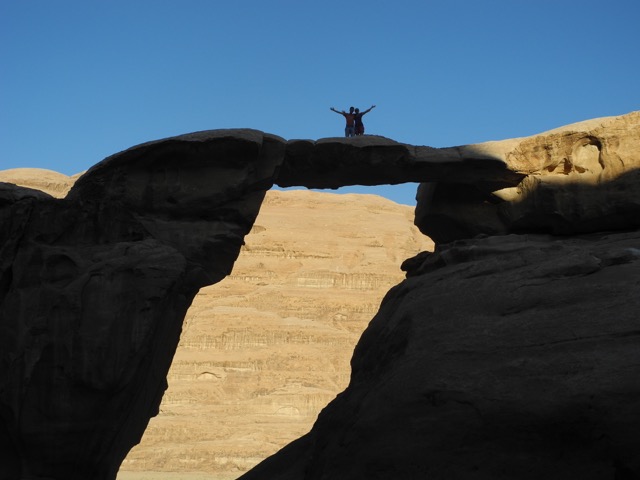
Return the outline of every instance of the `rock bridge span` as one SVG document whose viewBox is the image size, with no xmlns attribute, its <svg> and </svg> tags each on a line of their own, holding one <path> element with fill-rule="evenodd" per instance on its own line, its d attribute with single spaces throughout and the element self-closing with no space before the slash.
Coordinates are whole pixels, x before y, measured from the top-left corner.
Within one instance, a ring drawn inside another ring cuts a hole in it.
<svg viewBox="0 0 640 480">
<path fill-rule="evenodd" d="M 150 418 L 156 414 L 166 385 L 166 375 L 178 343 L 184 315 L 198 290 L 229 275 L 246 234 L 250 231 L 266 192 L 273 185 L 330 188 L 354 184 L 369 185 L 424 181 L 422 219 L 461 218 L 457 237 L 479 233 L 499 233 L 510 227 L 508 212 L 500 212 L 487 198 L 502 199 L 530 190 L 525 181 L 541 172 L 588 176 L 591 182 L 621 170 L 617 160 L 626 168 L 640 164 L 636 154 L 632 162 L 625 157 L 625 148 L 637 151 L 638 114 L 622 121 L 633 132 L 626 144 L 590 127 L 566 142 L 570 153 L 563 159 L 563 141 L 551 136 L 558 153 L 542 161 L 522 153 L 523 140 L 441 149 L 409 146 L 379 137 L 289 141 L 253 130 L 221 130 L 201 132 L 143 144 L 105 159 L 81 176 L 66 197 L 58 200 L 40 191 L 0 182 L 0 449 L 6 454 L 0 466 L 0 478 L 113 479 L 130 448 L 139 441 Z M 449 211 L 443 205 L 442 189 L 434 184 L 464 188 L 474 192 Z M 638 217 L 639 193 L 630 187 L 623 198 L 628 214 L 620 223 L 625 226 Z M 518 208 L 512 218 L 523 219 L 533 209 L 538 228 L 545 210 L 535 202 Z M 552 200 L 544 205 L 555 219 L 558 213 Z M 550 150 L 533 141 L 531 152 Z M 631 174 L 624 185 L 637 185 L 637 175 Z M 602 208 L 582 214 L 602 218 Z M 620 210 L 615 197 L 607 197 L 611 208 Z M 436 232 L 446 240 L 451 228 Z M 477 212 L 492 223 L 477 222 Z M 460 214 L 472 210 L 474 221 Z M 429 201 L 435 201 L 436 211 L 429 211 Z M 599 229 L 589 216 L 587 224 Z"/>
<path fill-rule="evenodd" d="M 216 130 L 190 134 L 143 144 L 104 159 L 81 176 L 63 199 L 53 198 L 44 192 L 0 182 L 0 422 L 0 478 L 113 479 L 130 448 L 140 440 L 150 418 L 156 414 L 166 386 L 166 376 L 179 340 L 183 319 L 198 289 L 228 276 L 255 219 L 266 191 L 274 185 L 334 188 L 342 185 L 415 182 L 454 175 L 456 170 L 464 182 L 514 182 L 519 178 L 498 161 L 484 157 L 473 163 L 456 148 L 445 154 L 434 149 L 420 149 L 377 137 L 352 140 L 290 141 L 254 130 Z"/>
</svg>

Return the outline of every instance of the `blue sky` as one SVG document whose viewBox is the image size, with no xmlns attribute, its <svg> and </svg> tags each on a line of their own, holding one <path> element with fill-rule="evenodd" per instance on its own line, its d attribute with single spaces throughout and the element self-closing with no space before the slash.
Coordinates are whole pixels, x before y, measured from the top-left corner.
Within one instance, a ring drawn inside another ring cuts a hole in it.
<svg viewBox="0 0 640 480">
<path fill-rule="evenodd" d="M 576 121 L 640 110 L 640 2 L 636 0 L 496 0 L 386 1 L 193 0 L 0 0 L 0 169 L 36 166 L 74 175 L 109 155 L 146 141 L 205 129 L 250 127 L 291 139 L 342 136 L 344 120 L 328 109 L 378 106 L 364 118 L 367 131 L 407 143 L 443 147 L 531 135 Z M 401 203 L 414 204 L 415 184 L 393 187 L 361 188 L 357 191 L 384 195 Z"/>
</svg>

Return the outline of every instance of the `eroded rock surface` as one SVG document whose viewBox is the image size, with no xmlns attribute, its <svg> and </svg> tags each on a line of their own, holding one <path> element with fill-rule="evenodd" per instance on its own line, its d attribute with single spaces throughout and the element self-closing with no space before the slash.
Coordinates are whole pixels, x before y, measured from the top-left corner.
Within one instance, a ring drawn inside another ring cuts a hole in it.
<svg viewBox="0 0 640 480">
<path fill-rule="evenodd" d="M 517 186 L 492 191 L 464 182 L 432 182 L 421 185 L 417 196 L 416 223 L 423 232 L 440 244 L 481 234 L 495 235 L 516 232 L 543 232 L 557 234 L 574 234 L 627 228 L 640 225 L 640 112 L 633 112 L 626 115 L 585 121 L 529 137 L 474 145 L 464 147 L 505 162 L 508 170 L 526 175 Z"/>
<path fill-rule="evenodd" d="M 220 131 L 189 135 L 138 146 L 107 159 L 82 176 L 65 199 L 57 200 L 43 193 L 3 183 L 0 220 L 0 478 L 112 479 L 129 449 L 139 441 L 150 417 L 156 414 L 166 385 L 166 377 L 179 337 L 184 316 L 199 288 L 224 278 L 230 271 L 283 155 L 283 140 L 254 131 Z"/>
<path fill-rule="evenodd" d="M 640 472 L 640 298 L 636 279 L 640 277 L 640 233 L 636 232 L 566 238 L 529 235 L 512 235 L 456 242 L 405 263 L 410 277 L 387 294 L 380 310 L 358 342 L 352 361 L 352 375 L 349 387 L 322 411 L 312 431 L 240 478 L 244 479 L 300 480 L 331 479 L 407 479 L 540 480 L 639 478 Z"/>
</svg>

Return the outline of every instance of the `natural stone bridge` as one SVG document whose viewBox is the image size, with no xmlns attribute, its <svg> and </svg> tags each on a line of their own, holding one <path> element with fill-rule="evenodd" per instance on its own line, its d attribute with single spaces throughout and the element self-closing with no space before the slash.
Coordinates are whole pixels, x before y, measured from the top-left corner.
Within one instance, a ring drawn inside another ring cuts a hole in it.
<svg viewBox="0 0 640 480">
<path fill-rule="evenodd" d="M 103 160 L 83 175 L 64 199 L 55 199 L 42 192 L 0 182 L 0 479 L 113 479 L 128 450 L 139 441 L 150 418 L 156 414 L 166 385 L 166 375 L 179 340 L 183 318 L 197 291 L 229 274 L 247 233 L 251 229 L 265 193 L 273 185 L 330 188 L 354 184 L 367 185 L 424 182 L 418 197 L 417 225 L 439 243 L 484 233 L 497 234 L 512 231 L 592 231 L 640 225 L 638 136 L 639 114 L 635 113 L 604 122 L 590 123 L 534 138 L 441 149 L 405 145 L 380 137 L 289 141 L 253 130 L 217 130 L 190 134 L 140 145 Z M 597 184 L 613 186 L 605 191 L 592 188 Z"/>
</svg>

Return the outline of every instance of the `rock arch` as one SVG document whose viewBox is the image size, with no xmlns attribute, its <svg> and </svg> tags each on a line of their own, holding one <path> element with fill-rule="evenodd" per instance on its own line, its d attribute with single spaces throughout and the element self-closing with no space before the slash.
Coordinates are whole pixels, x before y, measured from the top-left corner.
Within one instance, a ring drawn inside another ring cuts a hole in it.
<svg viewBox="0 0 640 480">
<path fill-rule="evenodd" d="M 436 182 L 474 191 L 451 213 L 426 183 L 421 194 L 441 210 L 420 215 L 416 222 L 426 234 L 442 219 L 456 218 L 464 226 L 458 236 L 466 237 L 481 233 L 506 233 L 515 225 L 526 228 L 521 211 L 533 211 L 537 222 L 551 212 L 533 196 L 518 211 L 506 209 L 522 191 L 522 179 L 540 172 L 512 166 L 509 159 L 515 147 L 522 153 L 522 140 L 440 149 L 410 146 L 379 137 L 291 141 L 253 130 L 218 130 L 200 132 L 140 145 L 105 159 L 83 175 L 64 199 L 56 199 L 40 191 L 0 182 L 0 429 L 0 450 L 7 455 L 0 464 L 0 478 L 51 478 L 112 480 L 128 450 L 139 441 L 150 417 L 156 414 L 166 383 L 166 375 L 178 341 L 184 315 L 198 289 L 229 274 L 246 234 L 251 230 L 265 193 L 272 185 L 335 188 L 342 185 L 417 182 Z M 619 142 L 618 158 L 624 157 L 627 166 L 638 166 L 640 159 L 626 157 L 628 149 L 638 152 L 638 113 L 621 120 L 631 135 Z M 576 158 L 593 168 L 595 149 L 608 143 L 605 126 L 588 129 L 592 139 L 576 148 Z M 581 229 L 618 225 L 603 209 L 584 211 Z M 628 227 L 631 218 L 640 218 L 637 187 L 623 197 L 628 214 L 619 223 Z M 482 222 L 468 223 L 468 213 L 486 210 L 496 218 L 490 232 L 483 231 Z M 623 185 L 638 185 L 633 171 Z M 617 197 L 608 197 L 611 209 L 618 209 Z M 565 206 L 561 213 L 575 215 L 575 210 Z"/>
</svg>

